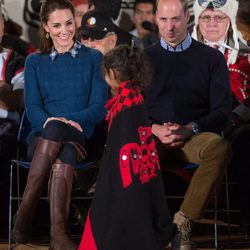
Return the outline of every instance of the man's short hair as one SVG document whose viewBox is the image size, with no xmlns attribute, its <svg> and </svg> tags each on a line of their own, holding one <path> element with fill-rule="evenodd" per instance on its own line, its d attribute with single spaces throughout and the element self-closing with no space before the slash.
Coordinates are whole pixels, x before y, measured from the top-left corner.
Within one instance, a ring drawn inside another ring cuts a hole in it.
<svg viewBox="0 0 250 250">
<path fill-rule="evenodd" d="M 182 5 L 183 9 L 185 13 L 188 11 L 188 1 L 186 0 L 179 0 Z M 156 8 L 157 10 L 158 6 L 160 0 L 156 0 Z"/>
</svg>

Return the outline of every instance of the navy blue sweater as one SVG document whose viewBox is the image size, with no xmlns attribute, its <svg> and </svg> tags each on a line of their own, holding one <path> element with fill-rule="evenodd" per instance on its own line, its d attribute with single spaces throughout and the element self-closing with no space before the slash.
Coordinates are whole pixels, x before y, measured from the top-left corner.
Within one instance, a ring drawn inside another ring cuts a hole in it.
<svg viewBox="0 0 250 250">
<path fill-rule="evenodd" d="M 92 135 L 95 124 L 103 119 L 105 115 L 105 111 L 104 106 L 107 99 L 107 86 L 101 74 L 100 65 L 102 58 L 101 53 L 96 50 L 90 49 L 82 46 L 74 59 L 70 53 L 60 54 L 53 60 L 46 54 L 36 53 L 29 56 L 26 61 L 25 70 L 25 103 L 27 115 L 32 127 L 32 132 L 40 132 L 44 124 L 48 117 L 64 117 L 79 123 L 83 129 L 84 135 L 88 137 Z"/>
<path fill-rule="evenodd" d="M 184 125 L 193 122 L 199 123 L 201 131 L 220 132 L 224 129 L 230 119 L 231 109 L 231 94 L 228 69 L 223 55 L 218 51 L 192 39 L 192 44 L 187 50 L 180 52 L 170 52 L 163 48 L 159 43 L 147 49 L 146 52 L 153 66 L 153 75 L 152 84 L 147 88 L 145 93 L 146 97 L 146 102 L 150 119 L 154 123 L 162 124 L 169 121 Z"/>
</svg>

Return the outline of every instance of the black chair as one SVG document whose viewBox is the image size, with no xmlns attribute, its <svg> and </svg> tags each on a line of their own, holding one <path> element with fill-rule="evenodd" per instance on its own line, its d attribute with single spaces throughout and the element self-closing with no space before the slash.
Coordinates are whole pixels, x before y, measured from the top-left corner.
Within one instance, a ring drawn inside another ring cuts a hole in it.
<svg viewBox="0 0 250 250">
<path fill-rule="evenodd" d="M 12 215 L 12 203 L 13 201 L 17 201 L 19 208 L 22 198 L 20 190 L 20 168 L 27 169 L 28 171 L 31 166 L 31 162 L 20 159 L 21 157 L 21 152 L 23 148 L 27 146 L 26 139 L 31 130 L 30 129 L 30 124 L 28 120 L 25 112 L 23 112 L 20 123 L 20 125 L 18 133 L 18 139 L 17 137 L 18 142 L 17 159 L 12 159 L 10 169 L 10 183 L 9 212 L 9 228 L 8 249 L 10 250 L 11 248 L 11 237 Z M 74 167 L 76 171 L 77 171 L 81 170 L 86 171 L 92 168 L 96 168 L 98 166 L 99 160 L 97 159 L 85 159 L 84 161 L 77 163 Z M 13 193 L 13 175 L 14 167 L 16 167 L 16 177 L 17 193 L 15 196 Z M 79 200 L 92 199 L 92 196 L 77 196 L 75 197 L 70 198 L 74 200 Z M 39 199 L 46 200 L 47 200 L 47 197 L 42 197 Z"/>
</svg>

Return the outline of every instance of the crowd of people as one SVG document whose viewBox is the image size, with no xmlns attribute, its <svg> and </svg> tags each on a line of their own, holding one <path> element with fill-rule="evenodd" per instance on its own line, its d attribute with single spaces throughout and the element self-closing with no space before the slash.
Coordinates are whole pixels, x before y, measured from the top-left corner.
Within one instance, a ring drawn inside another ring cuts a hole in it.
<svg viewBox="0 0 250 250">
<path fill-rule="evenodd" d="M 31 236 L 33 219 L 40 198 L 47 187 L 50 207 L 50 249 L 57 250 L 158 250 L 171 249 L 194 250 L 196 246 L 192 239 L 192 224 L 202 218 L 212 192 L 221 182 L 226 171 L 230 172 L 239 183 L 238 200 L 241 216 L 239 223 L 247 238 L 250 231 L 250 201 L 248 197 L 250 171 L 248 153 L 250 141 L 250 54 L 249 22 L 250 6 L 247 0 L 193 0 L 194 27 L 189 32 L 190 13 L 187 0 L 135 0 L 133 12 L 134 28 L 131 32 L 125 31 L 114 22 L 121 8 L 121 1 L 75 0 L 44 0 L 40 7 L 40 46 L 36 49 L 16 35 L 9 34 L 4 27 L 10 19 L 4 5 L 0 3 L 0 39 L 2 43 L 0 50 L 0 67 L 2 72 L 0 82 L 0 155 L 1 159 L 0 190 L 0 221 L 3 235 L 8 231 L 8 215 L 9 175 L 10 160 L 16 156 L 17 136 L 21 114 L 25 112 L 31 126 L 31 131 L 27 138 L 27 158 L 31 163 L 21 203 L 13 219 L 14 223 L 11 232 L 11 241 L 20 244 L 29 243 Z M 99 170 L 94 197 L 88 212 L 80 245 L 70 239 L 67 232 L 67 222 L 74 176 L 74 165 L 88 158 L 91 153 L 90 141 L 94 137 L 95 129 L 100 122 L 104 125 L 103 134 L 107 136 Z M 181 205 L 171 219 L 165 195 L 166 184 L 161 171 L 168 169 L 180 169 L 190 163 L 195 164 L 196 168 L 185 194 Z"/>
</svg>

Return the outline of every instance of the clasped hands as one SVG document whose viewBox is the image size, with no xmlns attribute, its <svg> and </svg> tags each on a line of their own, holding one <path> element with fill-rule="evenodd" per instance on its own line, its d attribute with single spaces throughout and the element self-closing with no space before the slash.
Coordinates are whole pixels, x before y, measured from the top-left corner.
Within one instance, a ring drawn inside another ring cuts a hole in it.
<svg viewBox="0 0 250 250">
<path fill-rule="evenodd" d="M 44 127 L 45 127 L 48 122 L 53 120 L 57 120 L 65 123 L 77 129 L 78 131 L 83 132 L 83 130 L 79 124 L 79 123 L 76 122 L 71 120 L 67 120 L 66 118 L 62 117 L 49 117 L 44 124 L 43 128 Z"/>
<path fill-rule="evenodd" d="M 189 124 L 184 126 L 174 123 L 168 122 L 161 125 L 157 124 L 153 124 L 152 127 L 152 132 L 166 147 L 171 148 L 178 148 L 182 147 L 185 143 L 193 134 L 192 130 L 192 126 Z"/>
</svg>

